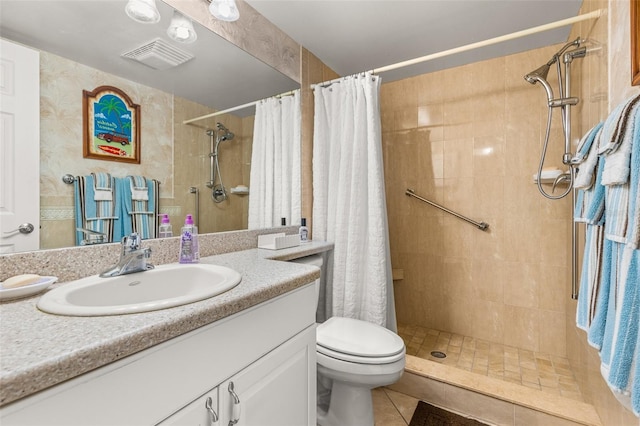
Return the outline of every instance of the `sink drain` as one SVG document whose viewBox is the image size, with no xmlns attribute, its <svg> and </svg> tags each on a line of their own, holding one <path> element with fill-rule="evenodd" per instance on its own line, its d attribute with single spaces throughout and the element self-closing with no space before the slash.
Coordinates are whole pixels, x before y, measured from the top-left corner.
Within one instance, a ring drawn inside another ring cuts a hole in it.
<svg viewBox="0 0 640 426">
<path fill-rule="evenodd" d="M 438 351 L 434 351 L 430 352 L 430 355 L 436 358 L 446 358 L 446 354 L 442 352 Z"/>
</svg>

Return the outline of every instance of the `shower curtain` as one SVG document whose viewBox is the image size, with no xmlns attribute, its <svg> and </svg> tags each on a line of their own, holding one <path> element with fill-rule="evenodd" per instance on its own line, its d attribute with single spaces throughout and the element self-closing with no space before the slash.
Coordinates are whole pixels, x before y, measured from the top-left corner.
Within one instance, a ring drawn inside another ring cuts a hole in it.
<svg viewBox="0 0 640 426">
<path fill-rule="evenodd" d="M 369 73 L 343 79 L 327 87 L 317 85 L 314 90 L 315 100 L 313 155 L 313 239 L 334 242 L 333 273 L 327 275 L 326 315 L 356 318 L 378 324 L 396 331 L 396 325 L 390 257 L 388 225 L 386 211 L 379 100 L 380 78 Z"/>
<path fill-rule="evenodd" d="M 248 228 L 252 229 L 279 226 L 282 218 L 286 218 L 287 225 L 299 225 L 301 217 L 300 134 L 301 117 L 299 89 L 291 96 L 276 97 L 263 100 L 256 105 L 250 177 L 251 192 L 249 198 Z"/>
</svg>

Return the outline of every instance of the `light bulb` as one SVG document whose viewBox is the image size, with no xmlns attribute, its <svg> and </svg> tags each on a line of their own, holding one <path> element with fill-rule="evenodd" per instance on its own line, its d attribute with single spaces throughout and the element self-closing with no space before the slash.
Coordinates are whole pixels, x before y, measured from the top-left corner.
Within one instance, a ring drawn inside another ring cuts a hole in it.
<svg viewBox="0 0 640 426">
<path fill-rule="evenodd" d="M 141 23 L 156 23 L 160 21 L 160 14 L 157 9 L 155 4 L 155 0 L 129 0 L 125 8 L 126 14 L 132 19 Z"/>
<path fill-rule="evenodd" d="M 239 19 L 239 11 L 235 3 L 235 0 L 212 0 L 209 9 L 210 13 L 217 19 L 230 22 Z"/>
<path fill-rule="evenodd" d="M 187 18 L 178 12 L 174 11 L 172 19 L 167 31 L 168 36 L 172 39 L 179 42 L 184 43 L 190 43 L 194 42 L 197 38 L 197 34 L 190 19 Z"/>
</svg>

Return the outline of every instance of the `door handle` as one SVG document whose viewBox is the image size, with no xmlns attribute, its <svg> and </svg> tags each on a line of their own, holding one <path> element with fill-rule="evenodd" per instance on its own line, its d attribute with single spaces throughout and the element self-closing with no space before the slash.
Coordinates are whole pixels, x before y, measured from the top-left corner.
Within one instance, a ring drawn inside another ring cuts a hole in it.
<svg viewBox="0 0 640 426">
<path fill-rule="evenodd" d="M 19 232 L 23 234 L 28 234 L 34 231 L 34 225 L 30 223 L 22 223 L 17 229 L 10 231 L 4 232 L 4 234 L 10 234 L 14 233 Z"/>
</svg>

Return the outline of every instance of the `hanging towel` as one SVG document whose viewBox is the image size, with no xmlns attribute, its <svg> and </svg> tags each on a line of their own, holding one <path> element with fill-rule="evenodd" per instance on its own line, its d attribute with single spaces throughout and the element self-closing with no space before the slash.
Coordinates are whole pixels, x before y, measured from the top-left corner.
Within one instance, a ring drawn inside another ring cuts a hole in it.
<svg viewBox="0 0 640 426">
<path fill-rule="evenodd" d="M 86 176 L 77 176 L 74 183 L 75 216 L 76 228 L 76 245 L 91 244 L 97 242 L 110 242 L 114 241 L 114 222 L 118 217 L 119 206 L 114 178 L 107 174 L 97 174 L 97 178 L 101 180 L 103 186 L 97 185 L 103 188 L 111 187 L 112 200 L 96 200 L 95 192 L 96 190 L 96 174 L 91 174 Z M 80 229 L 94 231 L 98 234 L 93 234 L 84 232 Z M 99 236 L 104 233 L 104 237 Z"/>
<path fill-rule="evenodd" d="M 611 291 L 612 273 L 611 267 L 614 254 L 614 242 L 602 237 L 600 279 L 595 297 L 592 315 L 593 317 L 587 332 L 588 343 L 596 349 L 601 350 L 603 345 L 605 330 L 610 312 L 609 307 L 615 305 L 614 301 L 611 299 L 612 295 Z"/>
<path fill-rule="evenodd" d="M 640 95 L 637 95 L 620 104 L 608 117 L 605 121 L 603 129 L 603 136 L 604 140 L 599 149 L 599 154 L 603 155 L 607 155 L 611 154 L 619 149 L 623 141 L 625 133 L 627 129 L 627 123 L 636 105 L 640 99 Z"/>
<path fill-rule="evenodd" d="M 109 173 L 90 173 L 93 179 L 94 185 L 94 195 L 93 199 L 96 201 L 109 201 L 113 202 L 114 198 L 113 193 L 113 181 Z"/>
<path fill-rule="evenodd" d="M 613 151 L 605 153 L 606 157 L 606 164 L 603 176 L 603 184 L 608 185 L 618 185 L 628 182 L 630 171 L 630 159 L 634 136 L 636 131 L 635 128 L 639 125 L 640 113 L 640 95 L 628 103 L 628 107 L 625 111 L 626 115 L 619 121 L 617 134 L 613 135 L 616 149 Z"/>
<path fill-rule="evenodd" d="M 149 201 L 149 196 L 148 187 L 146 179 L 142 176 L 128 176 L 130 180 L 130 188 L 132 196 L 132 200 L 137 201 Z"/>
<path fill-rule="evenodd" d="M 613 324 L 608 324 L 605 339 L 609 349 L 608 353 L 604 354 L 601 367 L 602 374 L 613 391 L 625 395 L 631 394 L 634 384 L 634 371 L 637 366 L 638 347 L 637 347 L 640 322 L 640 251 L 620 245 L 619 250 L 618 281 L 616 286 L 615 309 Z"/>
<path fill-rule="evenodd" d="M 580 140 L 578 145 L 576 154 L 572 161 L 577 164 L 583 163 L 591 151 L 596 134 L 599 132 L 603 125 L 602 121 L 588 131 Z M 598 148 L 596 146 L 594 153 L 596 156 Z"/>
<path fill-rule="evenodd" d="M 585 331 L 589 332 L 597 312 L 598 305 L 598 301 L 605 299 L 602 294 L 609 290 L 601 287 L 602 281 L 602 266 L 604 239 L 604 234 L 603 227 L 599 225 L 593 225 L 587 224 L 586 228 L 585 243 L 582 268 L 580 276 L 580 283 L 576 313 L 576 321 L 577 327 Z"/>
<path fill-rule="evenodd" d="M 605 197 L 605 237 L 613 241 L 624 243 L 626 239 L 628 221 L 629 193 L 629 182 L 621 185 L 606 186 Z"/>
<path fill-rule="evenodd" d="M 122 222 L 119 223 L 122 235 L 128 235 L 133 232 L 137 232 L 143 239 L 153 238 L 157 237 L 158 195 L 159 181 L 148 179 L 143 176 L 127 176 L 126 178 L 118 179 L 118 191 L 120 195 L 122 210 Z M 146 197 L 140 195 L 142 188 L 146 188 Z M 135 190 L 137 198 L 145 198 L 147 200 L 134 199 L 134 192 L 133 188 L 138 188 Z"/>
<path fill-rule="evenodd" d="M 628 222 L 626 236 L 626 242 L 628 246 L 634 249 L 640 249 L 640 120 L 636 118 L 636 124 L 633 131 L 634 132 L 632 146 L 630 162 L 629 194 L 628 211 L 627 217 Z"/>
<path fill-rule="evenodd" d="M 601 137 L 603 129 L 603 123 L 600 123 L 590 130 L 583 139 L 586 142 L 582 143 L 582 150 L 579 158 L 583 158 L 582 162 L 578 165 L 574 185 L 575 189 L 587 189 L 592 186 L 598 163 L 598 149 L 601 142 Z"/>
<path fill-rule="evenodd" d="M 603 225 L 604 221 L 606 187 L 601 184 L 602 171 L 604 167 L 604 162 L 600 159 L 597 164 L 597 171 L 595 175 L 595 182 L 587 189 L 578 189 L 577 194 L 574 212 L 574 221 L 595 225 Z"/>
</svg>

